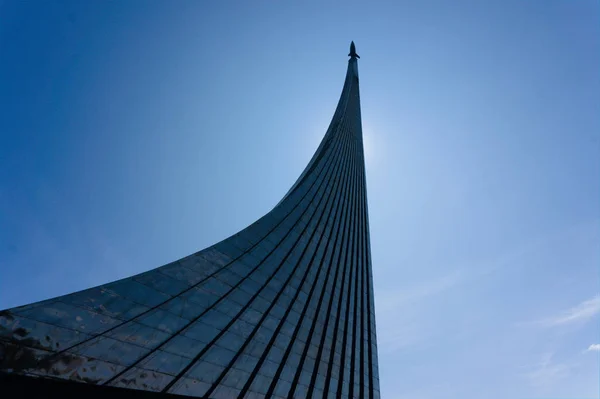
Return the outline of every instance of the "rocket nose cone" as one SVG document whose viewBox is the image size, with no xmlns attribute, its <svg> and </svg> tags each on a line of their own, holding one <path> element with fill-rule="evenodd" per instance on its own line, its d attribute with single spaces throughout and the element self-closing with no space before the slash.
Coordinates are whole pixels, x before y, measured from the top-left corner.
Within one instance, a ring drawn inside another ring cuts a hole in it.
<svg viewBox="0 0 600 399">
<path fill-rule="evenodd" d="M 355 58 L 353 57 L 360 58 L 356 52 L 356 50 L 354 42 L 352 40 L 350 47 L 350 53 L 348 54 L 349 56 Z"/>
</svg>

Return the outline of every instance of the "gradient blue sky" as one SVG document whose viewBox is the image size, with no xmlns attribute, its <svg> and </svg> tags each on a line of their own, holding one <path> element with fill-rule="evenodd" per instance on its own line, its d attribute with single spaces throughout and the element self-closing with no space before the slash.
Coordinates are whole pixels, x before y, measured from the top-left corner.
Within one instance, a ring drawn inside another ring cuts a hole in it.
<svg viewBox="0 0 600 399">
<path fill-rule="evenodd" d="M 383 398 L 599 398 L 600 314 L 600 2 L 591 0 L 535 1 L 422 1 L 378 3 L 147 1 L 77 1 L 0 1 L 0 308 L 12 307 L 96 285 L 153 268 L 206 247 L 248 225 L 275 205 L 302 171 L 326 130 L 343 85 L 349 41 L 357 42 L 365 139 L 382 392 Z"/>
</svg>

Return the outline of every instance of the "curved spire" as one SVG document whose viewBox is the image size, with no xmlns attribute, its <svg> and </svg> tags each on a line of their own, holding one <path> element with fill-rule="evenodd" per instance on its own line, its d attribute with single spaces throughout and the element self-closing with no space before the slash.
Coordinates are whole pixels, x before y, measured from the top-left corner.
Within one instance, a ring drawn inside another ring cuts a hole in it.
<svg viewBox="0 0 600 399">
<path fill-rule="evenodd" d="M 114 387 L 114 397 L 125 397 L 130 392 L 120 391 L 115 387 L 207 398 L 292 397 L 380 398 L 366 179 L 361 121 L 357 55 L 352 42 L 344 86 L 333 118 L 319 147 L 301 176 L 279 204 L 248 227 L 212 246 L 166 265 L 124 279 L 41 302 L 0 311 L 0 393 L 16 391 L 22 396 L 64 396 L 64 392 L 99 397 L 103 391 L 84 388 L 85 384 Z M 7 373 L 18 378 L 9 388 L 3 379 Z M 53 380 L 68 380 L 75 384 L 54 383 Z M 257 190 L 263 182 L 258 176 Z"/>
<path fill-rule="evenodd" d="M 360 122 L 360 104 L 358 82 L 358 67 L 357 58 L 361 58 L 356 53 L 355 43 L 351 41 L 350 50 L 347 70 L 342 92 L 332 119 L 324 137 L 305 169 L 277 206 L 283 202 L 304 182 L 307 177 L 320 161 L 331 144 L 333 138 L 339 135 L 339 131 L 342 126 L 346 125 L 344 121 L 347 114 L 357 116 L 356 120 L 359 123 L 352 123 L 351 133 L 362 142 L 362 126 Z M 349 101 L 355 97 L 358 101 Z"/>
</svg>

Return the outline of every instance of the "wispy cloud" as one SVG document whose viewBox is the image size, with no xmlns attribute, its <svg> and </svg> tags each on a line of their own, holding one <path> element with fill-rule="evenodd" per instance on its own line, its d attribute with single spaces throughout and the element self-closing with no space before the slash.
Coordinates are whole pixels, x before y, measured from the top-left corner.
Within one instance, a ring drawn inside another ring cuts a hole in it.
<svg viewBox="0 0 600 399">
<path fill-rule="evenodd" d="M 541 393 L 551 389 L 560 380 L 567 378 L 574 367 L 575 366 L 553 361 L 554 353 L 546 353 L 542 355 L 541 361 L 533 366 L 529 372 L 525 374 L 528 379 L 531 386 Z"/>
<path fill-rule="evenodd" d="M 467 273 L 462 269 L 458 269 L 433 279 L 395 287 L 394 290 L 381 290 L 377 292 L 376 297 L 379 348 L 384 352 L 391 352 L 408 347 L 412 347 L 431 338 L 436 330 L 435 326 L 429 325 L 435 312 L 437 304 L 444 300 L 443 296 L 447 295 L 461 285 L 488 275 L 497 269 L 496 265 L 485 265 L 478 268 L 478 270 Z"/>
<path fill-rule="evenodd" d="M 600 351 L 600 344 L 593 344 L 589 346 L 587 350 L 588 352 L 591 351 Z"/>
<path fill-rule="evenodd" d="M 536 323 L 547 327 L 551 327 L 573 323 L 580 322 L 584 322 L 590 319 L 600 312 L 600 294 L 583 302 L 555 316 L 541 320 Z"/>
<path fill-rule="evenodd" d="M 392 291 L 385 291 L 378 293 L 376 299 L 379 312 L 384 313 L 390 312 L 394 313 L 402 306 L 412 306 L 428 298 L 441 293 L 452 288 L 463 281 L 464 277 L 460 271 L 459 271 L 431 280 L 408 286 L 401 286 Z"/>
<path fill-rule="evenodd" d="M 417 284 L 401 286 L 393 290 L 378 292 L 376 298 L 379 348 L 384 353 L 390 353 L 407 347 L 411 347 L 426 339 L 431 332 L 424 331 L 423 322 L 423 315 L 429 308 L 428 301 L 434 297 L 452 289 L 463 281 L 464 277 L 459 270 L 450 274 L 428 281 L 424 281 Z"/>
</svg>

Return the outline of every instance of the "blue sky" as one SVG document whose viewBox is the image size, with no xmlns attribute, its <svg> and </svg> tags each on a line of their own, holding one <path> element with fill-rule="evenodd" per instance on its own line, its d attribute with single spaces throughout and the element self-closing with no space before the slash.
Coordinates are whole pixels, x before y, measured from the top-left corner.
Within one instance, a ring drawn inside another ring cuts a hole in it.
<svg viewBox="0 0 600 399">
<path fill-rule="evenodd" d="M 129 1 L 0 2 L 0 308 L 12 307 L 96 285 L 153 268 L 206 247 L 244 227 L 272 208 L 291 186 L 314 152 L 331 118 L 343 84 L 349 41 L 357 42 L 365 140 L 382 393 L 384 398 L 599 398 L 600 360 L 600 167 L 600 4 L 596 1 L 433 1 L 337 4 L 274 2 Z"/>
</svg>

